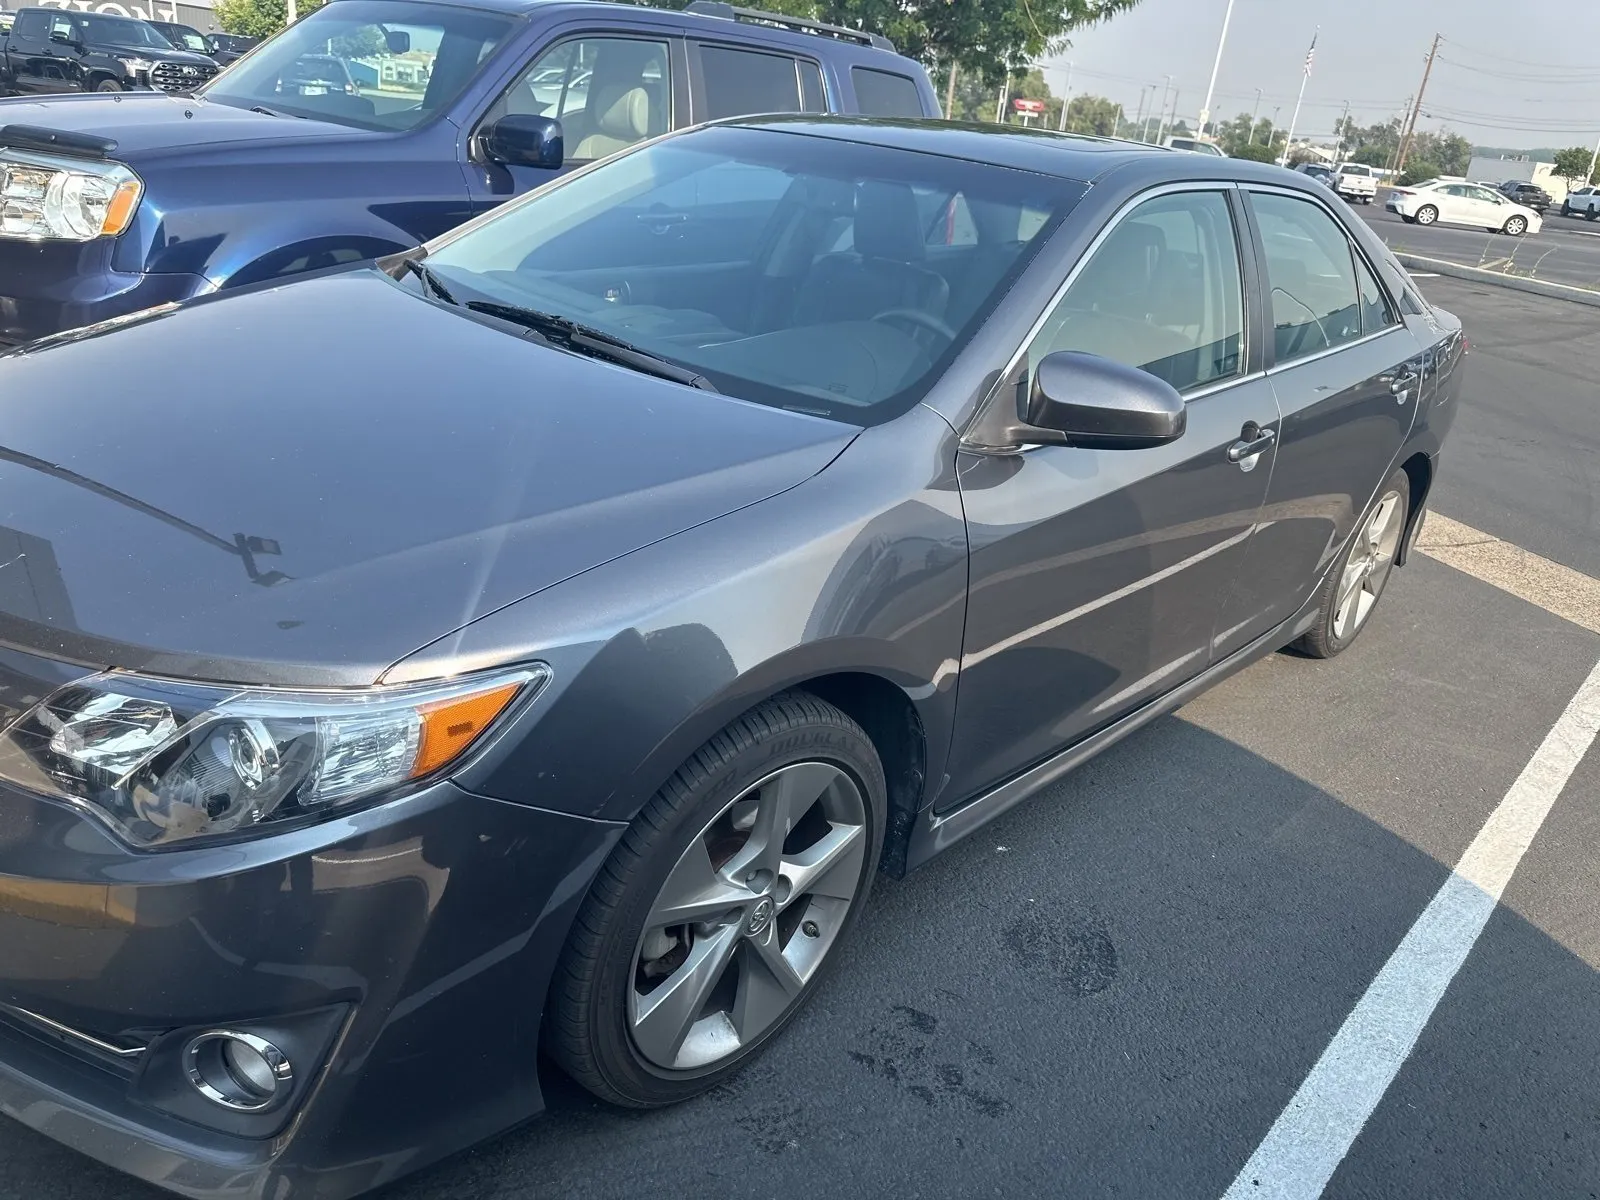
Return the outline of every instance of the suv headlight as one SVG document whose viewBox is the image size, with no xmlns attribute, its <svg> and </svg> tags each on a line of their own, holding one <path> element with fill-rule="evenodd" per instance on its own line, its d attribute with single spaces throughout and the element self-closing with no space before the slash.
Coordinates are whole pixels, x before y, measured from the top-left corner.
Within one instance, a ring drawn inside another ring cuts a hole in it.
<svg viewBox="0 0 1600 1200">
<path fill-rule="evenodd" d="M 152 71 L 154 64 L 153 60 L 134 57 L 123 57 L 118 60 L 128 71 L 136 73 Z"/>
<path fill-rule="evenodd" d="M 0 736 L 0 780 L 68 801 L 91 813 L 136 847 L 162 847 L 192 839 L 236 834 L 281 821 L 319 816 L 444 770 L 477 742 L 518 697 L 536 692 L 549 677 L 547 668 L 537 665 L 418 687 L 312 692 L 222 688 L 109 672 L 63 687 L 18 718 Z"/>
<path fill-rule="evenodd" d="M 122 233 L 131 222 L 142 195 L 142 181 L 124 164 L 80 159 L 0 148 L 0 237 L 86 241 Z"/>
</svg>

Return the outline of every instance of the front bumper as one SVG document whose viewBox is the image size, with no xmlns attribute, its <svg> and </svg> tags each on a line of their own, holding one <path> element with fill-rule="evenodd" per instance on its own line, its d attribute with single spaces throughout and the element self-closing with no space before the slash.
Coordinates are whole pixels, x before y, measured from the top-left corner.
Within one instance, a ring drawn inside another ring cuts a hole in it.
<svg viewBox="0 0 1600 1200">
<path fill-rule="evenodd" d="M 536 1069 L 538 1033 L 550 974 L 578 903 L 621 827 L 479 797 L 445 782 L 324 824 L 241 843 L 151 854 L 127 851 L 94 821 L 59 803 L 0 789 L 0 1075 L 0 1111 L 102 1162 L 188 1196 L 244 1199 L 344 1200 L 501 1131 L 542 1109 Z M 297 1072 L 295 1100 L 277 1116 L 242 1118 L 182 1095 L 181 1047 L 199 1029 L 304 1020 L 320 1023 L 321 1048 Z M 143 1048 L 133 1059 L 116 1059 L 18 1016 L 20 1009 L 114 1047 Z"/>
<path fill-rule="evenodd" d="M 111 270 L 115 239 L 100 239 L 85 243 L 0 238 L 0 350 L 40 338 L 169 302 L 186 300 L 213 290 L 213 285 L 202 276 L 190 274 L 130 274 Z"/>
</svg>

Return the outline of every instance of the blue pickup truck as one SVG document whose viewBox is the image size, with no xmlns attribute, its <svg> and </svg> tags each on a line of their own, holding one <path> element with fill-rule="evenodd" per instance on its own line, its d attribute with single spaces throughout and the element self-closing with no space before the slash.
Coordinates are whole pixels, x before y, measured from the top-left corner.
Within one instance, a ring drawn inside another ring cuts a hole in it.
<svg viewBox="0 0 1600 1200">
<path fill-rule="evenodd" d="M 817 112 L 912 117 L 937 116 L 938 101 L 925 71 L 880 36 L 701 0 L 680 11 L 578 0 L 334 0 L 234 63 L 192 96 L 139 92 L 0 100 L 0 348 L 194 296 L 404 251 L 568 169 L 676 128 L 722 117 L 769 112 Z"/>
</svg>

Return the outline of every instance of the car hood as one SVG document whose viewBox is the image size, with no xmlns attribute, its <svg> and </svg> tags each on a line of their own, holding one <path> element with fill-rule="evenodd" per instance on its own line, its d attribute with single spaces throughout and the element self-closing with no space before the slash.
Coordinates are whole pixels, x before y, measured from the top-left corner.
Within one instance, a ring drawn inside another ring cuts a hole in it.
<svg viewBox="0 0 1600 1200">
<path fill-rule="evenodd" d="M 17 99 L 0 100 L 0 126 L 15 124 L 92 134 L 113 139 L 118 145 L 111 157 L 137 168 L 143 159 L 172 154 L 186 154 L 199 148 L 246 143 L 351 140 L 372 136 L 363 131 L 312 119 L 278 117 L 201 99 L 156 92 L 131 92 L 52 96 L 45 100 Z M 156 52 L 161 57 L 210 62 L 187 52 Z"/>
<path fill-rule="evenodd" d="M 358 270 L 243 292 L 136 319 L 108 334 L 101 326 L 0 360 L 0 644 L 76 662 L 238 682 L 348 685 L 374 681 L 392 662 L 480 616 L 645 545 L 786 490 L 822 470 L 858 432 L 854 427 L 688 388 L 539 345 L 421 299 L 376 270 Z"/>
</svg>

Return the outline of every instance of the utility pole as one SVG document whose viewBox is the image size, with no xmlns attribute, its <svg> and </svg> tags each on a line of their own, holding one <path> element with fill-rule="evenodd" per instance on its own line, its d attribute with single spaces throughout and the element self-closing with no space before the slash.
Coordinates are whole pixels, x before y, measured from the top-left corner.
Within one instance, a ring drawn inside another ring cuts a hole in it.
<svg viewBox="0 0 1600 1200">
<path fill-rule="evenodd" d="M 1408 98 L 1399 115 L 1396 145 L 1387 158 L 1385 169 L 1388 174 L 1393 175 L 1398 174 L 1394 164 L 1398 161 L 1400 146 L 1403 139 L 1404 128 L 1413 104 L 1413 98 Z"/>
<path fill-rule="evenodd" d="M 1065 132 L 1067 128 L 1067 113 L 1071 98 L 1072 84 L 1073 62 L 1066 63 L 1067 71 L 1065 92 L 1063 97 L 1059 131 Z"/>
<path fill-rule="evenodd" d="M 1145 109 L 1147 93 L 1153 89 L 1153 85 L 1143 85 L 1141 91 L 1141 96 L 1135 119 L 1135 123 L 1142 135 L 1145 119 Z"/>
<path fill-rule="evenodd" d="M 1416 123 L 1422 106 L 1425 91 L 1442 37 L 1437 33 L 1427 58 L 1424 72 L 1401 145 L 1399 156 L 1395 170 L 1397 177 L 1403 173 L 1414 135 Z"/>
<path fill-rule="evenodd" d="M 1224 51 L 1229 26 L 1234 6 L 1234 0 L 1228 0 L 1221 32 L 1210 79 L 1203 104 L 1199 116 L 1199 128 L 1196 135 L 1203 137 L 1211 114 L 1211 106 L 1214 96 L 1214 91 Z"/>
<path fill-rule="evenodd" d="M 954 120 L 953 110 L 957 76 L 957 64 L 953 59 L 950 65 L 945 107 L 945 120 Z"/>
<path fill-rule="evenodd" d="M 1596 148 L 1591 157 L 1588 174 L 1584 181 L 1584 186 L 1590 185 L 1593 181 L 1597 164 L 1600 163 L 1600 140 L 1597 140 Z"/>
<path fill-rule="evenodd" d="M 1169 112 L 1163 114 L 1163 120 L 1157 134 L 1157 144 L 1163 144 L 1166 129 L 1170 127 L 1175 129 L 1178 98 L 1178 90 L 1174 88 Z"/>
<path fill-rule="evenodd" d="M 286 7 L 286 26 L 294 24 L 297 20 L 297 9 L 296 0 L 287 0 Z"/>
<path fill-rule="evenodd" d="M 1258 123 L 1259 113 L 1262 101 L 1263 93 L 1262 89 L 1256 88 L 1256 103 L 1252 112 L 1252 116 L 1249 139 L 1247 144 L 1254 145 L 1254 137 Z"/>
<path fill-rule="evenodd" d="M 1004 123 L 1005 105 L 1009 88 L 1009 80 L 1000 85 L 997 101 L 997 105 L 995 123 Z"/>
<path fill-rule="evenodd" d="M 1348 122 L 1351 105 L 1351 101 L 1345 101 L 1344 110 L 1339 127 L 1339 140 L 1337 146 L 1338 161 L 1343 163 L 1348 133 Z"/>
<path fill-rule="evenodd" d="M 1165 123 L 1165 114 L 1167 102 L 1173 76 L 1169 74 L 1164 76 L 1162 96 L 1159 108 L 1151 115 L 1156 122 L 1159 137 L 1159 128 Z M 1142 140 L 1150 140 L 1147 136 Z"/>
</svg>

